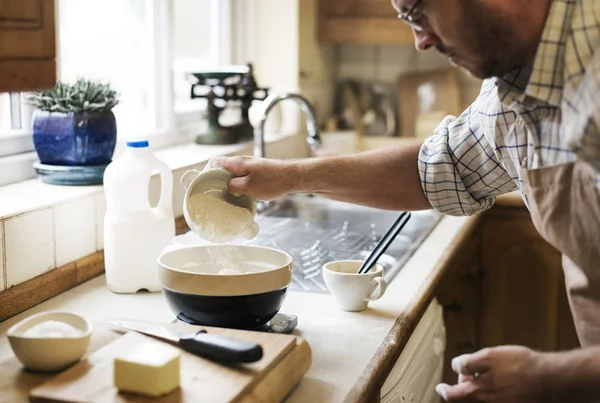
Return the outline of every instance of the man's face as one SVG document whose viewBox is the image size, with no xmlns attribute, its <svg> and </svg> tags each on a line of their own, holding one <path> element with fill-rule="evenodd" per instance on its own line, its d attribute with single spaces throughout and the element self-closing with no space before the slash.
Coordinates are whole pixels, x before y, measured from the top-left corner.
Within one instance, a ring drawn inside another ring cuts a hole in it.
<svg viewBox="0 0 600 403">
<path fill-rule="evenodd" d="M 503 75 L 511 69 L 524 65 L 526 61 L 522 54 L 516 21 L 509 17 L 503 7 L 498 6 L 496 0 L 422 0 L 416 15 L 421 14 L 420 21 L 423 28 L 422 32 L 414 31 L 416 47 L 420 50 L 424 50 L 430 47 L 434 47 L 441 53 L 448 57 L 452 64 L 462 67 L 476 77 L 481 78 L 486 78 Z M 394 7 L 400 12 L 407 11 L 415 0 L 391 0 Z"/>
</svg>

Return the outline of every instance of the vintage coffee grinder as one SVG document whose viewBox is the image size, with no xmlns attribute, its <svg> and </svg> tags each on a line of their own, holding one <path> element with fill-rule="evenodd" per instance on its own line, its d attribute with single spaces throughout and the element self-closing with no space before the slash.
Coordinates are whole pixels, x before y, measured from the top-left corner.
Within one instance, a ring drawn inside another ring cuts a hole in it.
<svg viewBox="0 0 600 403">
<path fill-rule="evenodd" d="M 248 64 L 244 66 L 234 66 L 220 71 L 214 70 L 189 73 L 190 78 L 195 81 L 191 86 L 190 99 L 207 98 L 208 128 L 206 132 L 198 134 L 196 138 L 196 144 L 231 144 L 251 140 L 253 136 L 253 128 L 249 120 L 249 109 L 253 101 L 258 100 L 263 101 L 268 95 L 268 88 L 259 88 L 254 77 L 252 64 Z M 236 124 L 224 126 L 219 121 L 220 116 L 225 107 L 232 104 L 240 107 L 241 121 Z"/>
</svg>

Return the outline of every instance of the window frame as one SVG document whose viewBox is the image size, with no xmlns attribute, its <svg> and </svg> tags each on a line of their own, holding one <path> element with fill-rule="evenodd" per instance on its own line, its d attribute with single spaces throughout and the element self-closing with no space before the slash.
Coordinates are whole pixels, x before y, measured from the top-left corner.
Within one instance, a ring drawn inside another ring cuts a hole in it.
<svg viewBox="0 0 600 403">
<path fill-rule="evenodd" d="M 173 89 L 173 50 L 172 46 L 173 40 L 172 21 L 174 13 L 173 1 L 155 0 L 145 0 L 150 3 L 148 16 L 151 27 L 153 45 L 152 63 L 154 82 L 150 92 L 150 96 L 153 113 L 155 131 L 148 135 L 152 148 L 157 149 L 179 144 L 190 140 L 177 128 L 177 117 L 187 113 L 175 113 Z M 20 129 L 12 129 L 7 133 L 0 135 L 0 186 L 18 182 L 36 177 L 32 165 L 37 159 L 34 147 L 31 129 L 31 118 L 32 107 L 21 102 L 16 108 L 27 113 L 21 113 Z M 220 65 L 230 64 L 232 60 L 232 6 L 240 7 L 244 0 L 211 0 L 210 5 L 211 21 L 215 22 L 210 26 L 211 37 L 216 38 L 210 42 L 210 62 Z M 115 154 L 117 156 L 124 147 L 125 139 L 118 139 Z M 56 22 L 60 23 L 59 7 L 57 3 L 56 8 Z M 15 115 L 11 98 L 11 115 Z M 60 45 L 57 34 L 57 51 Z M 61 62 L 57 56 L 57 66 Z M 11 121 L 11 126 L 16 127 L 15 123 Z"/>
</svg>

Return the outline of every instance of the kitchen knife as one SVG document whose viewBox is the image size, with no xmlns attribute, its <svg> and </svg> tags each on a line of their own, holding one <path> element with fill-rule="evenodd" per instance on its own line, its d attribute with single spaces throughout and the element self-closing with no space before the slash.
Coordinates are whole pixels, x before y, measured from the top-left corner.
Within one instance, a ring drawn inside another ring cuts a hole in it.
<svg viewBox="0 0 600 403">
<path fill-rule="evenodd" d="M 215 334 L 210 334 L 203 330 L 196 332 L 187 332 L 165 328 L 161 325 L 134 321 L 122 321 L 121 320 L 108 322 L 112 325 L 120 328 L 134 331 L 158 338 L 176 344 L 186 351 L 199 356 L 221 362 L 228 363 L 248 363 L 255 362 L 261 359 L 263 355 L 263 351 L 260 345 L 239 340 Z"/>
</svg>

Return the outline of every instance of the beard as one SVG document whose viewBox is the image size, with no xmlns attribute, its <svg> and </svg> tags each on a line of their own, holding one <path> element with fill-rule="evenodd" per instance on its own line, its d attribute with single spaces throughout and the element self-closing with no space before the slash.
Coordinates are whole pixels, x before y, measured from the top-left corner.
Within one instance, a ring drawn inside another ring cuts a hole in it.
<svg viewBox="0 0 600 403">
<path fill-rule="evenodd" d="M 449 57 L 451 63 L 464 69 L 473 76 L 481 79 L 504 76 L 507 72 L 523 65 L 522 60 L 518 53 L 520 40 L 515 34 L 514 21 L 496 10 L 491 10 L 479 0 L 462 0 L 462 4 L 464 27 L 459 38 L 460 49 L 454 49 L 441 45 L 436 47 L 439 52 Z"/>
</svg>

